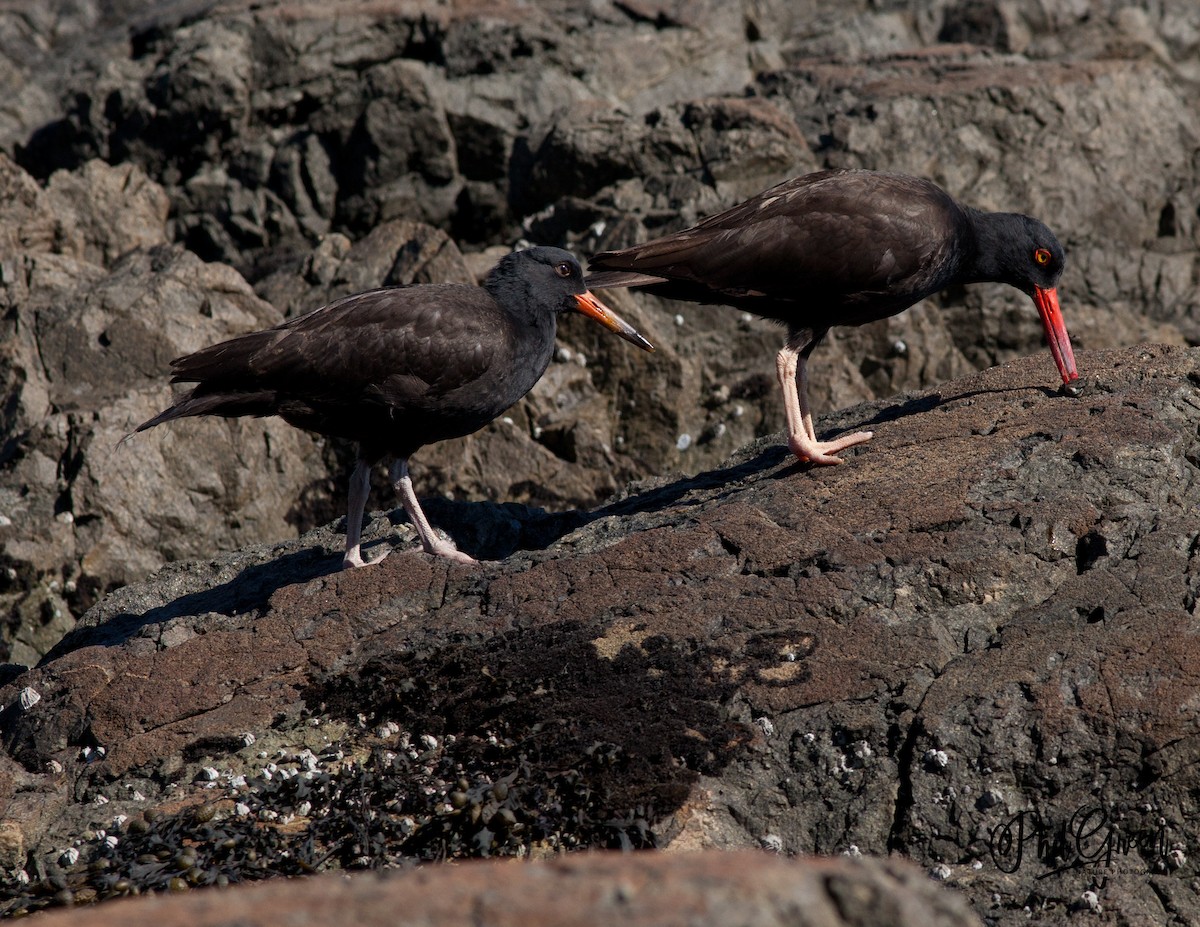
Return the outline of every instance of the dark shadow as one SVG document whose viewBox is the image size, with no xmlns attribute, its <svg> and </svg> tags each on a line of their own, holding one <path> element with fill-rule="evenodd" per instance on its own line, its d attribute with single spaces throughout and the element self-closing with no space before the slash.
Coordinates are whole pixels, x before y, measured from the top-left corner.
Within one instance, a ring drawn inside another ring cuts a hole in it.
<svg viewBox="0 0 1200 927">
<path fill-rule="evenodd" d="M 772 468 L 788 463 L 791 455 L 786 446 L 778 444 L 765 448 L 759 453 L 743 461 L 697 474 L 660 487 L 652 488 L 612 502 L 587 515 L 584 522 L 615 515 L 626 515 L 638 512 L 657 512 L 674 505 L 690 493 L 715 489 L 737 484 Z"/>
<path fill-rule="evenodd" d="M 341 556 L 330 556 L 323 548 L 313 547 L 287 554 L 276 559 L 248 567 L 231 580 L 216 586 L 190 593 L 141 613 L 131 612 L 120 613 L 97 625 L 78 626 L 66 634 L 42 659 L 38 665 L 45 665 L 70 652 L 88 646 L 119 646 L 149 625 L 165 623 L 178 617 L 211 613 L 233 615 L 264 607 L 274 592 L 285 586 L 306 581 L 335 572 L 341 568 Z"/>
<path fill-rule="evenodd" d="M 939 395 L 922 395 L 909 398 L 902 402 L 890 403 L 877 410 L 873 416 L 855 424 L 854 429 L 865 428 L 891 422 L 917 414 L 931 411 L 950 400 Z"/>
<path fill-rule="evenodd" d="M 552 512 L 513 503 L 468 502 L 436 498 L 422 500 L 422 505 L 432 524 L 447 533 L 460 549 L 481 560 L 503 560 L 517 552 L 544 550 L 575 530 L 604 518 L 656 513 L 680 504 L 687 505 L 686 497 L 694 493 L 703 495 L 695 504 L 723 496 L 710 491 L 726 487 L 732 493 L 740 483 L 762 472 L 786 463 L 791 455 L 784 445 L 775 445 L 736 463 L 661 485 L 651 485 L 615 499 L 595 509 Z M 408 520 L 402 509 L 395 509 L 389 515 L 393 525 L 406 524 Z M 804 469 L 809 465 L 797 463 L 797 468 Z"/>
<path fill-rule="evenodd" d="M 353 799 L 358 814 L 328 815 L 313 830 L 318 843 L 333 848 L 389 843 L 392 854 L 419 859 L 440 859 L 480 855 L 480 834 L 493 843 L 489 852 L 509 856 L 522 844 L 544 839 L 563 847 L 651 848 L 660 839 L 653 827 L 686 803 L 692 786 L 702 775 L 717 776 L 753 736 L 722 707 L 739 687 L 728 667 L 754 665 L 755 657 L 734 654 L 713 641 L 681 640 L 656 633 L 602 656 L 597 646 L 617 617 L 587 621 L 564 621 L 541 627 L 516 627 L 482 640 L 446 632 L 406 652 L 382 654 L 313 682 L 301 695 L 312 713 L 355 722 L 366 716 L 371 727 L 393 720 L 426 755 L 421 760 L 365 770 Z M 457 787 L 464 814 L 425 813 L 422 793 L 432 793 L 433 808 Z M 397 803 L 418 822 L 414 832 L 385 834 L 386 822 L 397 817 Z M 346 820 L 379 820 L 375 833 L 351 833 Z M 368 815 L 366 808 L 389 808 L 389 814 Z M 481 815 L 468 814 L 471 803 L 478 803 Z M 513 840 L 511 821 L 522 825 Z"/>
<path fill-rule="evenodd" d="M 1078 398 L 1064 392 L 1064 388 L 1041 385 L 1023 385 L 998 389 L 972 389 L 953 394 L 927 393 L 910 396 L 902 401 L 896 402 L 884 400 L 884 404 L 869 418 L 856 422 L 852 428 L 864 428 L 894 421 L 973 398 L 1027 393 L 1032 390 L 1049 399 L 1069 399 Z M 840 428 L 836 433 L 842 433 Z"/>
<path fill-rule="evenodd" d="M 501 561 L 520 550 L 545 550 L 564 536 L 599 519 L 642 512 L 654 513 L 680 503 L 687 495 L 737 483 L 788 460 L 787 448 L 777 445 L 736 464 L 637 492 L 591 511 L 575 510 L 552 512 L 515 503 L 470 502 L 433 498 L 421 502 L 432 523 L 451 537 L 459 548 L 482 561 Z M 212 613 L 231 615 L 262 609 L 277 589 L 335 573 L 341 569 L 341 553 L 331 554 L 322 546 L 310 546 L 246 568 L 226 583 L 186 594 L 140 613 L 133 610 L 120 612 L 94 625 L 79 625 L 63 637 L 38 663 L 41 667 L 83 646 L 120 646 L 150 625 L 162 624 L 179 617 Z M 368 527 L 361 550 L 366 560 L 386 550 L 392 555 L 416 554 L 420 547 L 415 540 L 398 540 L 394 533 Z M 405 511 L 398 507 L 385 513 L 392 528 L 409 524 Z M 344 534 L 344 520 L 336 530 Z"/>
<path fill-rule="evenodd" d="M 551 513 L 521 505 L 461 502 L 438 498 L 421 501 L 433 524 L 447 532 L 461 549 L 480 559 L 501 560 L 521 550 L 543 550 L 573 531 L 604 518 L 659 512 L 683 502 L 691 493 L 706 494 L 704 502 L 722 497 L 710 491 L 730 487 L 730 493 L 741 483 L 775 468 L 769 479 L 785 479 L 812 469 L 813 465 L 796 460 L 780 437 L 760 439 L 761 448 L 755 453 L 753 445 L 727 465 L 661 485 L 651 485 L 615 499 L 595 509 Z M 968 398 L 976 393 L 965 393 L 948 398 L 937 395 L 922 395 L 880 407 L 872 417 L 842 429 L 834 429 L 822 436 L 830 438 L 849 430 L 879 425 L 931 410 L 949 401 Z M 393 524 L 407 523 L 407 518 L 399 508 L 391 514 Z M 506 519 L 511 523 L 499 528 L 498 524 Z"/>
</svg>

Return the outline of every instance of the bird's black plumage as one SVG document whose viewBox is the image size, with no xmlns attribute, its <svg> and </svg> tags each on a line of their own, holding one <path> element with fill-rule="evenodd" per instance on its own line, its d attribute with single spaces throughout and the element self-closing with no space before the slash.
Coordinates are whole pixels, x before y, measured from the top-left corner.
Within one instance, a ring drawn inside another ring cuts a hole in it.
<svg viewBox="0 0 1200 927">
<path fill-rule="evenodd" d="M 482 287 L 452 284 L 383 288 L 352 295 L 270 329 L 249 333 L 172 360 L 172 381 L 197 384 L 171 407 L 136 428 L 139 432 L 182 416 L 279 416 L 296 427 L 358 442 L 360 461 L 352 480 L 346 564 L 361 564 L 357 541 L 371 465 L 388 456 L 397 460 L 392 477 L 428 551 L 453 555 L 427 527 L 408 482 L 406 461 L 420 446 L 475 432 L 523 397 L 544 373 L 553 353 L 558 313 L 581 310 L 640 347 L 651 345 L 586 291 L 578 262 L 568 252 L 552 248 L 533 248 L 506 256 L 491 271 Z"/>
<path fill-rule="evenodd" d="M 929 180 L 902 174 L 834 170 L 792 178 L 689 229 L 621 250 L 594 255 L 586 282 L 590 288 L 641 287 L 662 297 L 734 306 L 783 323 L 789 330 L 788 344 L 777 359 L 794 451 L 801 457 L 823 463 L 839 462 L 833 453 L 871 437 L 867 432 L 822 445 L 813 434 L 805 387 L 807 357 L 833 325 L 858 325 L 893 315 L 952 284 L 991 281 L 1013 284 L 1036 300 L 1065 383 L 1077 376 L 1054 288 L 1066 262 L 1063 248 L 1051 231 L 1036 219 L 1012 213 L 986 213 L 962 204 Z"/>
</svg>

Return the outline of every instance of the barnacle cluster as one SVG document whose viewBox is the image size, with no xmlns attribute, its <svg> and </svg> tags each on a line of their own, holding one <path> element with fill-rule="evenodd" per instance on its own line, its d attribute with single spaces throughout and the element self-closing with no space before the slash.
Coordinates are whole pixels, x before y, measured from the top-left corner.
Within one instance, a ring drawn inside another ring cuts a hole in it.
<svg viewBox="0 0 1200 927">
<path fill-rule="evenodd" d="M 716 774 L 751 738 L 770 736 L 765 718 L 752 730 L 723 709 L 736 685 L 729 654 L 643 631 L 632 619 L 620 619 L 605 633 L 586 623 L 567 622 L 491 635 L 450 632 L 435 645 L 383 651 L 379 656 L 313 681 L 300 693 L 301 711 L 279 717 L 277 727 L 213 738 L 188 746 L 177 765 L 135 771 L 140 778 L 115 783 L 105 779 L 103 746 L 84 747 L 79 768 L 57 773 L 78 777 L 75 792 L 108 831 L 74 836 L 71 848 L 27 861 L 24 878 L 0 882 L 0 915 L 133 893 L 170 891 L 333 869 L 347 870 L 413 866 L 426 861 L 493 856 L 543 857 L 585 848 L 642 848 L 656 845 L 664 821 L 686 802 L 699 776 Z M 778 663 L 780 642 L 772 639 L 762 659 Z"/>
<path fill-rule="evenodd" d="M 320 751 L 258 753 L 260 764 L 252 775 L 205 765 L 196 776 L 204 802 L 168 814 L 153 807 L 48 863 L 42 861 L 35 876 L 0 884 L 0 916 L 20 915 L 53 905 L 81 904 L 150 892 L 184 892 L 195 888 L 336 869 L 351 870 L 411 866 L 424 861 L 491 856 L 544 856 L 587 847 L 653 847 L 652 808 L 614 809 L 594 783 L 621 765 L 624 753 L 616 745 L 598 742 L 584 747 L 572 768 L 544 769 L 514 743 L 495 736 L 412 735 L 394 723 L 363 717 L 357 729 Z"/>
</svg>

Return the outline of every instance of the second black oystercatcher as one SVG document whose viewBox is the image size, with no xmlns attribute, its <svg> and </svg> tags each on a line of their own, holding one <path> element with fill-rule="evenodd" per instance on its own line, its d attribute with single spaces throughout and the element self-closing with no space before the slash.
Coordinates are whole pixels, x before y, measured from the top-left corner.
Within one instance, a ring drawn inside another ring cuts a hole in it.
<svg viewBox="0 0 1200 927">
<path fill-rule="evenodd" d="M 914 176 L 861 170 L 829 170 L 790 179 L 688 229 L 622 250 L 599 253 L 590 260 L 589 288 L 638 287 L 667 298 L 738 307 L 787 325 L 789 337 L 776 362 L 785 405 L 790 448 L 799 458 L 821 464 L 840 463 L 837 452 L 870 439 L 873 433 L 860 432 L 823 443 L 816 439 L 807 394 L 807 359 L 833 325 L 859 325 L 893 315 L 952 284 L 999 282 L 1012 285 L 1031 297 L 1041 316 L 1051 350 L 1065 385 L 1079 378 L 1055 287 L 1064 267 L 1065 252 L 1054 234 L 1040 221 L 1022 214 L 986 212 L 961 204 L 934 183 Z"/>
<path fill-rule="evenodd" d="M 579 262 L 569 253 L 556 248 L 538 247 L 506 255 L 490 272 L 482 287 L 452 284 L 383 288 L 352 295 L 270 329 L 249 333 L 174 360 L 172 381 L 198 384 L 172 406 L 136 428 L 135 433 L 181 417 L 203 415 L 230 417 L 278 415 L 296 427 L 358 442 L 358 460 L 350 480 L 344 567 L 367 565 L 360 552 L 361 531 L 372 466 L 389 456 L 391 481 L 427 552 L 470 564 L 476 561 L 436 535 L 422 511 L 409 478 L 408 458 L 423 445 L 472 433 L 483 427 L 524 396 L 544 374 L 554 350 L 558 314 L 581 311 L 637 346 L 653 351 L 652 345 L 587 291 Z"/>
</svg>

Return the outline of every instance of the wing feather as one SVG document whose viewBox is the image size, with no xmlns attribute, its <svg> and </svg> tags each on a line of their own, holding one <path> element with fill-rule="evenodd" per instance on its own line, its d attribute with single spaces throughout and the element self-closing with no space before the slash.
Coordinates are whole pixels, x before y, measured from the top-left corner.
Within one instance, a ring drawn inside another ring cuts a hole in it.
<svg viewBox="0 0 1200 927">
<path fill-rule="evenodd" d="M 413 289 L 404 287 L 373 290 L 350 296 L 268 330 L 252 332 L 173 360 L 173 382 L 197 382 L 205 392 L 270 391 L 315 402 L 325 398 L 342 402 L 374 396 L 389 401 L 435 397 L 466 386 L 483 376 L 494 358 L 502 314 L 486 292 L 473 286 L 424 286 L 419 296 Z"/>
<path fill-rule="evenodd" d="M 654 277 L 669 283 L 657 291 L 672 296 L 671 282 L 685 285 L 692 299 L 699 290 L 707 290 L 712 302 L 727 298 L 743 305 L 756 299 L 792 301 L 816 296 L 853 301 L 885 291 L 901 291 L 916 285 L 932 254 L 945 245 L 929 230 L 947 227 L 946 212 L 960 208 L 943 190 L 926 181 L 901 175 L 832 171 L 790 179 L 689 229 L 619 251 L 597 254 L 589 266 L 600 273 L 589 276 L 589 284 L 620 286 L 654 285 Z M 889 209 L 879 209 L 877 203 L 886 199 Z"/>
</svg>

